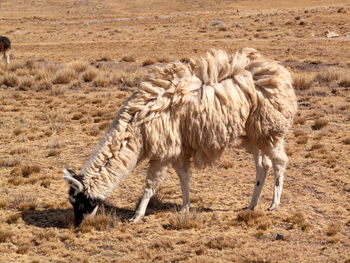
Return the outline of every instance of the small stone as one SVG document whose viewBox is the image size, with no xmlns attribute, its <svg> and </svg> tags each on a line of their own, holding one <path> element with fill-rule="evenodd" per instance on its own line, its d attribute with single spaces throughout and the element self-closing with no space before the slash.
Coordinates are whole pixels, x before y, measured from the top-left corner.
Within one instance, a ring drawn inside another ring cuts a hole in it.
<svg viewBox="0 0 350 263">
<path fill-rule="evenodd" d="M 300 20 L 302 18 L 300 16 L 296 16 L 295 19 L 296 20 Z"/>
<path fill-rule="evenodd" d="M 244 27 L 240 24 L 239 24 L 234 25 L 238 28 L 241 28 Z"/>
<path fill-rule="evenodd" d="M 219 20 L 214 21 L 211 25 L 211 26 L 215 26 L 223 24 L 223 21 Z"/>
<path fill-rule="evenodd" d="M 327 38 L 334 38 L 339 37 L 339 33 L 338 35 L 337 33 L 332 31 L 328 31 L 327 36 L 326 34 Z"/>
</svg>

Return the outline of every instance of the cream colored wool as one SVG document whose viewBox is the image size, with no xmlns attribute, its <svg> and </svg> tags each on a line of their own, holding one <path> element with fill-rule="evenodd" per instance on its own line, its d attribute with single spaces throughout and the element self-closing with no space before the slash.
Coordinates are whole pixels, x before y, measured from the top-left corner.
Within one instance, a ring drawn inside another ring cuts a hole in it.
<svg viewBox="0 0 350 263">
<path fill-rule="evenodd" d="M 139 90 L 130 97 L 119 113 L 80 173 L 83 179 L 86 194 L 92 198 L 105 199 L 123 179 L 130 173 L 141 159 L 148 159 L 166 166 L 170 164 L 180 167 L 188 163 L 192 160 L 196 167 L 201 167 L 209 164 L 218 159 L 227 147 L 241 144 L 256 156 L 262 156 L 260 163 L 266 166 L 265 175 L 271 159 L 274 165 L 275 174 L 281 174 L 283 184 L 283 175 L 287 159 L 283 149 L 283 138 L 291 126 L 297 111 L 296 97 L 292 85 L 290 73 L 275 61 L 269 60 L 253 48 L 242 48 L 232 55 L 220 50 L 212 50 L 201 58 L 192 60 L 188 63 L 174 62 L 162 68 L 158 68 L 140 84 Z M 253 210 L 257 200 L 250 205 Z M 254 190 L 255 199 L 259 198 L 260 192 L 256 195 Z M 277 193 L 283 189 L 277 190 L 279 184 L 276 180 Z"/>
</svg>

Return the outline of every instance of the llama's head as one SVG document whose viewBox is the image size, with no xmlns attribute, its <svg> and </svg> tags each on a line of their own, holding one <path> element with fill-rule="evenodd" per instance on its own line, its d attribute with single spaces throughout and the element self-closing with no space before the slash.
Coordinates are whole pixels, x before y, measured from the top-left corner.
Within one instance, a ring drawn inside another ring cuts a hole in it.
<svg viewBox="0 0 350 263">
<path fill-rule="evenodd" d="M 75 226 L 79 226 L 82 222 L 84 215 L 88 214 L 93 217 L 96 213 L 98 208 L 98 201 L 91 198 L 86 195 L 84 191 L 84 186 L 81 180 L 72 170 L 64 169 L 64 175 L 63 179 L 70 185 L 69 198 L 68 198 L 74 209 Z"/>
</svg>

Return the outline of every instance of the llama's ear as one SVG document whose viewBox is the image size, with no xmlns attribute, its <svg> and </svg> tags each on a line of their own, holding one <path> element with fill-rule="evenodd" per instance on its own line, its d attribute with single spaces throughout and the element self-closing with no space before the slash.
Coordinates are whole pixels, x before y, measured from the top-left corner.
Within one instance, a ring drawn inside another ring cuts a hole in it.
<svg viewBox="0 0 350 263">
<path fill-rule="evenodd" d="M 97 212 L 99 206 L 97 204 L 96 206 L 92 212 L 90 214 L 91 217 L 94 218 Z"/>
<path fill-rule="evenodd" d="M 73 188 L 79 192 L 83 192 L 84 188 L 83 184 L 78 180 L 75 178 L 76 174 L 73 171 L 65 169 L 63 170 L 64 174 L 63 179 Z"/>
</svg>

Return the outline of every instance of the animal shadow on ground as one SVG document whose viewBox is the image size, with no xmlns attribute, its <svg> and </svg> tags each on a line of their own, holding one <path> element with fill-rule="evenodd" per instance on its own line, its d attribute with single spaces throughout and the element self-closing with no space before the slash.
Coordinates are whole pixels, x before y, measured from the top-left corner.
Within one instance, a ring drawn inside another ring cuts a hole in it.
<svg viewBox="0 0 350 263">
<path fill-rule="evenodd" d="M 74 217 L 74 213 L 73 209 L 49 209 L 45 210 L 34 210 L 26 211 L 22 212 L 21 216 L 24 222 L 28 225 L 33 225 L 37 227 L 44 228 L 50 228 L 50 227 L 63 229 L 71 227 L 73 225 Z M 133 215 L 134 211 L 129 209 L 123 208 L 104 206 L 107 213 L 115 215 L 122 220 L 126 220 Z"/>
<path fill-rule="evenodd" d="M 74 215 L 73 209 L 48 209 L 46 210 L 31 210 L 22 212 L 21 216 L 24 222 L 28 225 L 33 225 L 37 227 L 44 228 L 49 228 L 51 227 L 63 229 L 65 228 L 69 228 L 73 221 Z M 135 212 L 134 210 L 127 208 L 121 208 L 109 203 L 105 203 L 102 205 L 104 213 L 117 217 L 119 221 L 125 222 L 132 218 Z M 152 215 L 162 211 L 171 211 L 175 212 L 181 210 L 181 206 L 179 204 L 167 202 L 155 201 L 151 201 L 147 210 L 146 215 Z M 208 208 L 202 208 L 198 210 L 207 212 L 212 210 Z"/>
<path fill-rule="evenodd" d="M 48 209 L 46 210 L 31 210 L 22 212 L 21 216 L 24 221 L 27 225 L 32 225 L 43 228 L 55 227 L 58 228 L 68 228 L 69 226 L 70 221 L 72 221 L 74 215 L 73 210 L 74 209 Z"/>
</svg>

